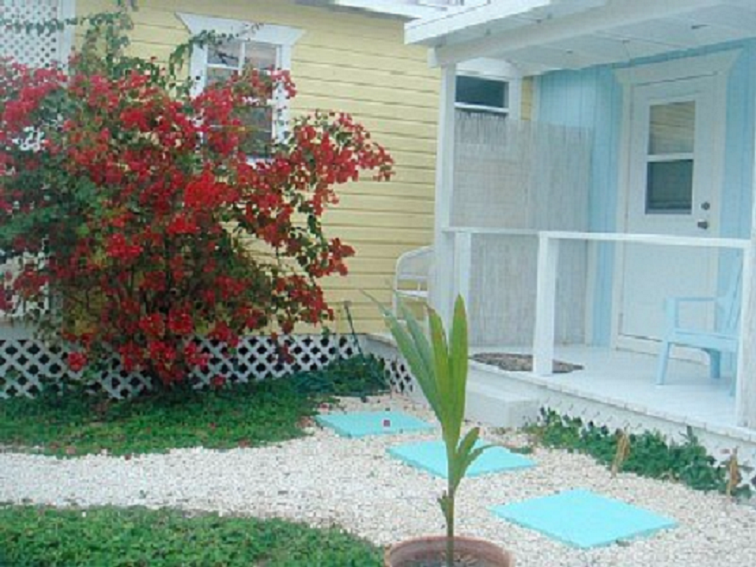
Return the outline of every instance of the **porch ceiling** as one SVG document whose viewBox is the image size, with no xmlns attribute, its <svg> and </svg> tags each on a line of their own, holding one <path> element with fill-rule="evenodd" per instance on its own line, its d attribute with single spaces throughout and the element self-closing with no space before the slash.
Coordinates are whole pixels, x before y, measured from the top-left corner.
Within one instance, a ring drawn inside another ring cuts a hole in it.
<svg viewBox="0 0 756 567">
<path fill-rule="evenodd" d="M 525 74 L 537 74 L 556 69 L 577 69 L 599 64 L 620 63 L 643 57 L 707 46 L 737 40 L 756 37 L 756 0 L 492 0 L 489 4 L 436 17 L 409 22 L 406 27 L 406 42 L 431 46 L 435 65 L 446 65 L 480 57 L 494 57 L 504 59 L 515 65 Z"/>
</svg>

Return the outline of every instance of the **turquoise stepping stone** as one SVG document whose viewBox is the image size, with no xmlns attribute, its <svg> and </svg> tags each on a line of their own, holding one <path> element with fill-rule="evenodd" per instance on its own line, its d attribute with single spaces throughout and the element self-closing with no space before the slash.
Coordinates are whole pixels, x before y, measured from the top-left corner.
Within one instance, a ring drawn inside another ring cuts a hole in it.
<svg viewBox="0 0 756 567">
<path fill-rule="evenodd" d="M 650 535 L 660 530 L 674 528 L 677 524 L 674 520 L 626 503 L 599 495 L 590 491 L 577 489 L 511 504 L 501 505 L 492 508 L 493 513 L 499 517 L 524 527 L 532 529 L 568 545 L 579 548 L 590 548 L 609 545 L 621 540 L 626 540 Z"/>
<path fill-rule="evenodd" d="M 354 438 L 372 435 L 428 431 L 433 430 L 434 426 L 411 415 L 405 413 L 393 411 L 379 411 L 375 412 L 358 412 L 325 414 L 316 416 L 316 421 L 322 425 L 333 429 L 340 435 Z"/>
<path fill-rule="evenodd" d="M 447 478 L 447 461 L 445 445 L 442 441 L 422 441 L 393 446 L 388 449 L 389 454 L 410 465 L 442 478 Z M 483 452 L 472 464 L 465 475 L 471 477 L 532 467 L 536 464 L 532 460 L 510 451 L 502 447 L 494 446 Z M 486 446 L 485 441 L 478 441 L 475 447 Z"/>
</svg>

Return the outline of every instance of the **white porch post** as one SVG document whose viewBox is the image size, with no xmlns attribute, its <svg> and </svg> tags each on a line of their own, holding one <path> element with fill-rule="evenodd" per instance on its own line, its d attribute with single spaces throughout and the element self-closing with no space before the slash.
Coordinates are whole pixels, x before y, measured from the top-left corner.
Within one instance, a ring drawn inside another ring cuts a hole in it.
<svg viewBox="0 0 756 567">
<path fill-rule="evenodd" d="M 454 236 L 443 229 L 450 227 L 453 191 L 455 135 L 456 64 L 442 67 L 436 167 L 435 211 L 434 231 L 434 274 L 430 292 L 430 304 L 439 314 L 447 327 L 450 323 L 454 296 Z"/>
<path fill-rule="evenodd" d="M 756 272 L 756 153 L 755 151 L 753 166 L 752 210 L 750 236 L 750 246 L 744 253 L 744 263 L 742 281 L 742 295 L 741 326 L 736 375 L 737 382 L 735 394 L 736 398 L 736 421 L 737 425 L 756 429 L 756 286 L 752 280 Z M 756 128 L 753 136 L 756 138 Z"/>
<path fill-rule="evenodd" d="M 547 234 L 540 233 L 537 264 L 536 313 L 533 349 L 533 372 L 539 376 L 550 376 L 553 372 L 555 324 L 556 284 L 559 247 L 559 240 L 555 238 L 549 238 Z"/>
</svg>

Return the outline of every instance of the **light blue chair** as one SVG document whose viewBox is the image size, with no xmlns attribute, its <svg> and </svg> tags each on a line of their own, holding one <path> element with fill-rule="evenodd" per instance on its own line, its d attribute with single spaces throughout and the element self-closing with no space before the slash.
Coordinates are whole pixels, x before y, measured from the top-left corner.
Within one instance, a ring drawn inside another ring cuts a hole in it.
<svg viewBox="0 0 756 567">
<path fill-rule="evenodd" d="M 721 353 L 731 353 L 736 356 L 738 350 L 741 297 L 742 262 L 737 261 L 738 267 L 725 295 L 715 297 L 680 297 L 670 298 L 665 301 L 666 329 L 659 357 L 657 373 L 657 384 L 661 385 L 665 383 L 671 346 L 676 345 L 695 348 L 705 351 L 709 357 L 710 362 L 709 373 L 711 378 L 716 379 L 721 378 Z M 680 325 L 680 309 L 685 303 L 714 304 L 718 326 L 716 330 L 699 329 Z"/>
</svg>

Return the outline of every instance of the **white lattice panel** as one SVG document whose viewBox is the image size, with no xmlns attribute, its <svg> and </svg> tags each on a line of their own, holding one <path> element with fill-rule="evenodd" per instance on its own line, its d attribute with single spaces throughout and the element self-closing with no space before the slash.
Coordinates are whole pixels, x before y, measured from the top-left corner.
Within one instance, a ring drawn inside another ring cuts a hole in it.
<svg viewBox="0 0 756 567">
<path fill-rule="evenodd" d="M 202 348 L 211 355 L 209 367 L 203 372 L 196 372 L 192 377 L 193 384 L 198 387 L 206 386 L 214 376 L 222 376 L 231 383 L 255 381 L 282 377 L 295 372 L 318 369 L 339 358 L 347 358 L 359 354 L 359 346 L 355 337 L 344 335 L 297 335 L 278 338 L 277 342 L 266 336 L 251 336 L 244 338 L 234 353 L 225 351 L 224 347 L 210 341 L 199 341 Z M 65 353 L 40 341 L 32 339 L 9 339 L 0 341 L 0 398 L 19 396 L 33 396 L 39 393 L 45 383 L 58 381 L 64 378 L 81 378 L 69 371 L 65 362 Z M 116 357 L 100 366 L 97 371 L 100 377 L 93 389 L 102 389 L 114 398 L 122 399 L 138 394 L 149 388 L 149 380 L 139 372 L 127 373 L 121 367 Z"/>
<path fill-rule="evenodd" d="M 8 58 L 31 67 L 44 67 L 50 65 L 53 61 L 64 62 L 68 55 L 63 33 L 45 34 L 21 32 L 9 29 L 2 29 L 0 35 L 0 57 Z M 63 9 L 65 0 L 0 0 L 0 19 L 16 22 L 28 22 L 33 23 L 42 22 L 61 17 L 64 13 Z"/>
<path fill-rule="evenodd" d="M 366 347 L 369 352 L 379 357 L 383 360 L 384 366 L 389 378 L 389 383 L 392 390 L 398 393 L 414 397 L 422 396 L 406 361 L 397 351 L 390 339 L 376 335 L 370 335 L 366 342 Z"/>
</svg>

